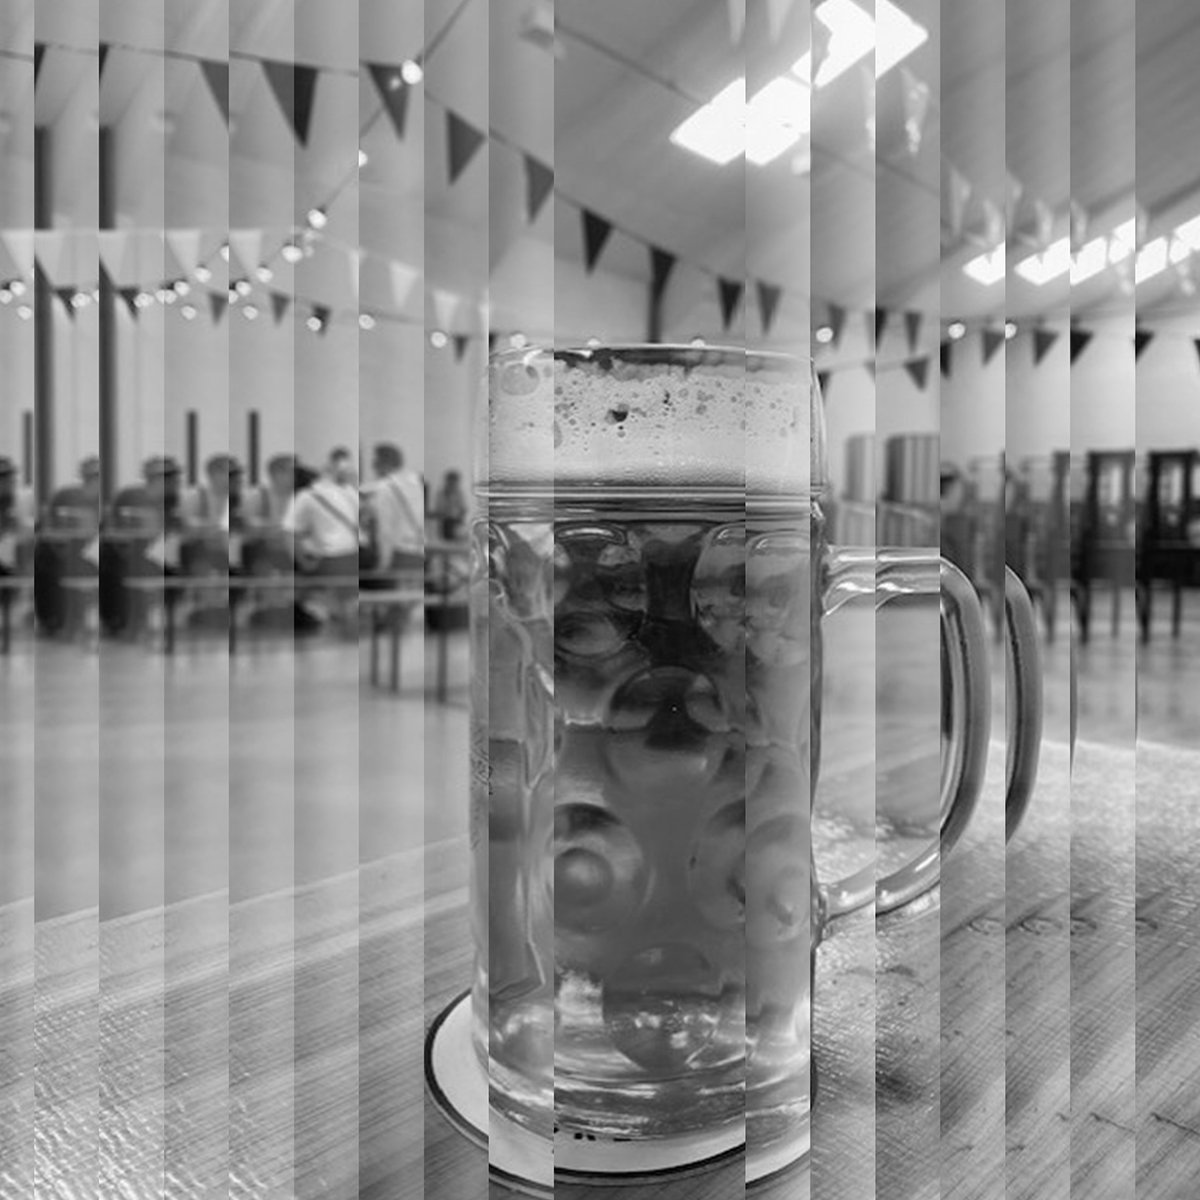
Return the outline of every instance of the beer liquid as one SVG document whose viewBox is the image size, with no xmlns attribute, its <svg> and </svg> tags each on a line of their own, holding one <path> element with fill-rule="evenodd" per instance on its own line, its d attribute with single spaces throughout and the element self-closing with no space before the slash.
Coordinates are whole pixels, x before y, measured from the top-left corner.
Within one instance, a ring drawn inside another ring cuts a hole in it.
<svg viewBox="0 0 1200 1200">
<path fill-rule="evenodd" d="M 823 544 L 819 511 L 805 499 L 749 506 L 744 491 L 651 489 L 567 494 L 514 488 L 489 496 L 487 517 L 475 525 L 476 573 L 473 585 L 473 917 L 480 954 L 474 997 L 476 1043 L 490 1073 L 494 1104 L 546 1135 L 551 1123 L 609 1136 L 661 1136 L 764 1115 L 786 1119 L 808 1112 L 810 973 L 816 907 L 809 834 L 811 761 L 815 757 L 821 658 L 810 547 Z"/>
</svg>

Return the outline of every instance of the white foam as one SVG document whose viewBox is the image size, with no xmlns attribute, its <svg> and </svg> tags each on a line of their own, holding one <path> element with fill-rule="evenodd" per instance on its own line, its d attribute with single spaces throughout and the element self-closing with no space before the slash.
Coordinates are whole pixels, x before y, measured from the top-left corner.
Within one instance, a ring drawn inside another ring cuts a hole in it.
<svg viewBox="0 0 1200 1200">
<path fill-rule="evenodd" d="M 745 357 L 735 352 L 683 352 L 677 361 L 664 361 L 661 351 L 578 353 L 552 359 L 542 351 L 501 355 L 490 364 L 488 469 L 481 477 L 492 483 L 655 485 L 746 488 L 788 494 L 809 490 L 811 457 L 808 378 L 805 363 L 788 369 L 747 369 Z"/>
</svg>

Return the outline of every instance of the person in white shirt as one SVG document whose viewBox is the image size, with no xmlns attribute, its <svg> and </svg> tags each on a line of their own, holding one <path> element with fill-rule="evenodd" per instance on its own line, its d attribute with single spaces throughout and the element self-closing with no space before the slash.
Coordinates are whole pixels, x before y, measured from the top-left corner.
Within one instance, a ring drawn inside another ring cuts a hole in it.
<svg viewBox="0 0 1200 1200">
<path fill-rule="evenodd" d="M 294 494 L 283 517 L 282 528 L 289 538 L 293 559 L 305 573 L 334 576 L 350 576 L 358 574 L 359 550 L 362 536 L 359 521 L 359 496 L 357 488 L 351 481 L 354 477 L 353 462 L 349 451 L 340 447 L 331 452 L 324 473 L 307 488 Z"/>
<path fill-rule="evenodd" d="M 405 467 L 403 454 L 395 444 L 380 443 L 375 446 L 372 465 L 377 478 L 363 489 L 368 501 L 379 570 L 392 570 L 405 565 L 420 566 L 423 558 L 425 507 L 424 487 L 417 473 Z"/>
</svg>

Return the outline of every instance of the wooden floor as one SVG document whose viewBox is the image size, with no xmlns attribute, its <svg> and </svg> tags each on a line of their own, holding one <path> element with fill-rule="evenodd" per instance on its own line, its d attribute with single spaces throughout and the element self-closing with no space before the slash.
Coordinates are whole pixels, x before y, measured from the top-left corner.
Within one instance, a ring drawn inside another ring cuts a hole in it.
<svg viewBox="0 0 1200 1200">
<path fill-rule="evenodd" d="M 405 645 L 403 696 L 372 689 L 353 645 L 322 641 L 295 649 L 263 641 L 232 662 L 212 642 L 191 646 L 171 661 L 133 646 L 104 645 L 99 654 L 18 640 L 0 675 L 0 1046 L 0 1195 L 195 1197 L 483 1196 L 485 1164 L 423 1104 L 422 1023 L 467 982 L 465 643 L 453 645 L 451 704 L 427 701 L 422 684 L 434 657 L 414 638 Z M 822 1087 L 814 1120 L 812 1186 L 818 1197 L 1180 1197 L 1180 1181 L 1200 1178 L 1200 919 L 1197 697 L 1200 674 L 1200 608 L 1191 596 L 1183 637 L 1175 643 L 1163 625 L 1147 648 L 1137 645 L 1131 617 L 1114 638 L 1100 619 L 1090 646 L 1079 649 L 1080 740 L 1072 775 L 1067 740 L 1070 644 L 1046 648 L 1046 733 L 1039 790 L 1024 829 L 1005 850 L 1002 815 L 1004 676 L 993 678 L 993 757 L 974 831 L 944 865 L 941 903 L 908 920 L 849 919 L 822 947 L 813 1024 Z M 928 610 L 829 623 L 825 750 L 817 832 L 825 878 L 875 857 L 881 870 L 913 849 L 936 822 L 937 626 Z M 727 1196 L 734 1180 L 692 1181 L 680 1197 Z M 762 1195 L 801 1196 L 796 1176 Z"/>
</svg>

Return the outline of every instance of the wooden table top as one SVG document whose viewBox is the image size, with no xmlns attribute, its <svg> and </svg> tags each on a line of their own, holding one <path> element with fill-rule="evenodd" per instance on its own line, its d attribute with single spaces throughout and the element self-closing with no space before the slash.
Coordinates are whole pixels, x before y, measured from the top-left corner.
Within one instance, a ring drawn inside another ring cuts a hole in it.
<svg viewBox="0 0 1200 1200">
<path fill-rule="evenodd" d="M 1052 739 L 1044 747 L 1039 793 L 1019 836 L 1004 849 L 998 742 L 976 824 L 945 867 L 940 903 L 904 919 L 849 918 L 820 949 L 813 1029 L 821 1087 L 814 1116 L 811 1191 L 825 1200 L 1134 1196 L 1187 1197 L 1200 1173 L 1200 884 L 1195 867 L 1200 817 L 1194 796 L 1200 753 L 1143 742 L 1136 751 L 1081 741 L 1070 786 L 1067 748 Z M 428 1101 L 422 1082 L 423 1031 L 471 979 L 465 805 L 450 834 L 339 876 L 230 905 L 224 892 L 99 923 L 95 909 L 34 924 L 31 903 L 0 907 L 0 1195 L 53 1195 L 96 1196 L 97 1171 L 124 1196 L 505 1199 L 510 1193 L 486 1180 L 486 1156 L 455 1133 Z M 854 728 L 831 737 L 823 791 L 889 785 L 926 767 L 899 731 L 875 729 L 877 763 Z M 742 1191 L 741 1166 L 667 1187 L 621 1189 L 628 1200 L 723 1200 Z M 798 1174 L 755 1192 L 772 1200 L 807 1198 L 810 1184 Z M 613 1192 L 572 1186 L 555 1192 L 572 1200 Z"/>
</svg>

